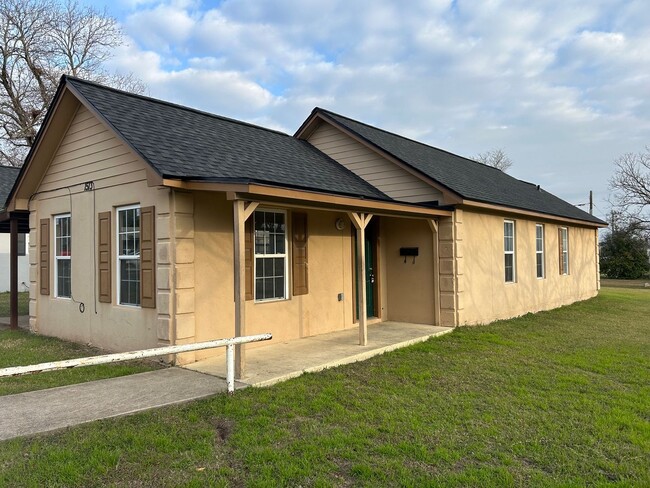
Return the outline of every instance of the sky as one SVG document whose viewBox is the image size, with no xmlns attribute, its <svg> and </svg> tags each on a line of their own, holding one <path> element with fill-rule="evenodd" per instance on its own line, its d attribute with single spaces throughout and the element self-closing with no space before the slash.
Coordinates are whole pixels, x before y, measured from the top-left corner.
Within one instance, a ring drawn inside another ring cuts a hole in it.
<svg viewBox="0 0 650 488">
<path fill-rule="evenodd" d="M 586 204 L 590 190 L 594 190 L 595 214 L 603 219 L 609 211 L 608 179 L 613 175 L 613 160 L 628 152 L 642 152 L 650 142 L 650 9 L 646 1 L 562 0 L 535 1 L 449 0 L 231 0 L 217 1 L 179 0 L 84 0 L 116 17 L 127 39 L 117 50 L 107 68 L 122 73 L 132 73 L 146 84 L 148 95 L 293 134 L 315 106 L 321 107 L 470 158 L 491 149 L 502 148 L 514 163 L 508 174 L 539 185 L 573 204 Z"/>
</svg>

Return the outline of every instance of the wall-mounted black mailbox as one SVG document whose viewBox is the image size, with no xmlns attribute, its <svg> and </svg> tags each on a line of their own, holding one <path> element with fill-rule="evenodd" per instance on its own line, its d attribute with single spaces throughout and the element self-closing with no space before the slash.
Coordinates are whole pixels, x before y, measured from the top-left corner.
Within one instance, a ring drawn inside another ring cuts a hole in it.
<svg viewBox="0 0 650 488">
<path fill-rule="evenodd" d="M 400 249 L 400 256 L 410 257 L 412 256 L 414 257 L 419 255 L 419 248 L 417 247 L 403 247 L 401 248 Z"/>
<path fill-rule="evenodd" d="M 413 264 L 415 264 L 415 259 L 419 254 L 419 248 L 417 247 L 403 247 L 401 248 L 400 249 L 400 256 L 404 256 L 404 263 L 406 263 L 407 257 L 412 257 L 413 259 Z"/>
</svg>

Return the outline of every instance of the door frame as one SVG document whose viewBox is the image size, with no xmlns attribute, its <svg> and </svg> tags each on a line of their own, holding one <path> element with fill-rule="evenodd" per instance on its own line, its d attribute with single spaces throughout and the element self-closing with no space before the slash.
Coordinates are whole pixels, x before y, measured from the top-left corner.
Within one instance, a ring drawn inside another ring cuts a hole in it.
<svg viewBox="0 0 650 488">
<path fill-rule="evenodd" d="M 370 240 L 373 256 L 372 260 L 375 279 L 373 290 L 373 302 L 374 314 L 367 319 L 381 319 L 381 304 L 380 300 L 381 296 L 380 261 L 380 238 L 381 218 L 375 215 L 366 228 L 366 239 Z M 352 265 L 353 293 L 353 320 L 355 323 L 359 321 L 358 304 L 357 268 L 356 249 L 356 233 L 354 227 L 351 230 Z"/>
</svg>

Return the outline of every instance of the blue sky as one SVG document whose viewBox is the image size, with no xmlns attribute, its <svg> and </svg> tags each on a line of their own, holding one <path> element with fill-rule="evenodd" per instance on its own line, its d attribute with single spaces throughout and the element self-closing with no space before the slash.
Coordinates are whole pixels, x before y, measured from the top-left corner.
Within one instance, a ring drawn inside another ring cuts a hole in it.
<svg viewBox="0 0 650 488">
<path fill-rule="evenodd" d="M 109 68 L 122 72 L 132 72 L 146 83 L 151 96 L 293 133 L 316 105 L 468 157 L 495 148 L 503 148 L 514 162 L 510 175 L 538 184 L 574 204 L 586 202 L 590 188 L 595 194 L 597 216 L 604 217 L 608 209 L 608 183 L 613 170 L 613 160 L 624 153 L 642 151 L 650 142 L 650 10 L 646 1 L 544 1 L 440 0 L 399 2 L 379 0 L 226 0 L 221 2 L 136 0 L 115 0 L 111 3 L 87 2 L 106 10 L 118 19 L 129 41 L 117 50 Z"/>
</svg>

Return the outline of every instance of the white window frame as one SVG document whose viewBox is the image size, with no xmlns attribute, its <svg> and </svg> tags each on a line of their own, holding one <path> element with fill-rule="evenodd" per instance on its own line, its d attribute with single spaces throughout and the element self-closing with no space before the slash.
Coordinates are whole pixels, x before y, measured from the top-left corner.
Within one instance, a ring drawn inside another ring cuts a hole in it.
<svg viewBox="0 0 650 488">
<path fill-rule="evenodd" d="M 504 240 L 504 279 L 505 283 L 516 283 L 516 252 L 515 254 L 516 246 L 516 225 L 514 220 L 509 220 L 505 219 L 504 222 L 503 232 Z M 512 255 L 512 280 L 508 281 L 505 273 L 506 269 L 505 260 L 507 255 Z M 511 223 L 512 227 L 512 250 L 507 250 L 506 241 L 507 236 L 506 235 L 506 225 Z"/>
<path fill-rule="evenodd" d="M 58 286 L 59 279 L 58 272 L 59 274 L 59 261 L 71 261 L 71 253 L 72 255 L 71 246 L 72 239 L 71 228 L 71 213 L 64 214 L 56 215 L 53 217 L 54 223 L 54 230 L 53 235 L 54 243 L 53 247 L 54 255 L 54 296 L 57 298 L 70 300 L 72 297 L 71 284 L 72 286 L 72 277 L 70 277 L 70 296 L 59 296 L 59 284 Z M 58 255 L 57 246 L 57 240 L 66 237 L 70 240 L 69 245 L 69 251 L 68 255 Z M 58 227 L 57 222 L 64 219 L 68 219 L 68 228 L 69 234 L 66 236 L 58 236 L 57 231 Z"/>
<path fill-rule="evenodd" d="M 543 224 L 536 224 L 535 231 L 535 240 L 536 258 L 535 263 L 536 277 L 539 279 L 544 279 L 545 277 L 545 229 Z M 541 276 L 539 275 L 539 271 L 537 266 L 537 262 L 540 256 L 541 258 Z M 541 229 L 541 237 L 538 236 L 537 231 L 539 229 Z"/>
<path fill-rule="evenodd" d="M 288 237 L 289 233 L 288 222 L 288 215 L 286 210 L 271 208 L 257 208 L 251 217 L 253 220 L 252 224 L 253 228 L 253 240 L 252 244 L 253 248 L 253 294 L 255 303 L 264 303 L 282 301 L 289 299 L 289 254 Z M 256 249 L 255 236 L 255 213 L 278 213 L 284 215 L 284 240 L 285 252 L 273 254 L 258 254 Z M 284 258 L 284 284 L 283 297 L 261 298 L 257 298 L 257 262 L 258 258 Z"/>
<path fill-rule="evenodd" d="M 560 241 L 559 243 L 562 262 L 562 271 L 561 275 L 570 275 L 569 258 L 569 236 L 567 227 L 560 227 L 561 235 Z"/>
<path fill-rule="evenodd" d="M 141 208 L 140 204 L 134 204 L 132 205 L 123 206 L 115 208 L 116 226 L 115 224 L 116 252 L 116 290 L 117 304 L 126 307 L 141 308 L 140 297 L 138 295 L 138 304 L 123 303 L 121 293 L 121 262 L 125 260 L 136 260 L 140 261 L 141 241 L 140 241 L 140 248 L 137 255 L 120 255 L 120 212 Z M 138 236 L 141 232 L 141 220 L 138 229 Z M 139 285 L 141 288 L 142 284 L 140 281 Z M 141 280 L 139 276 L 137 280 Z"/>
</svg>

